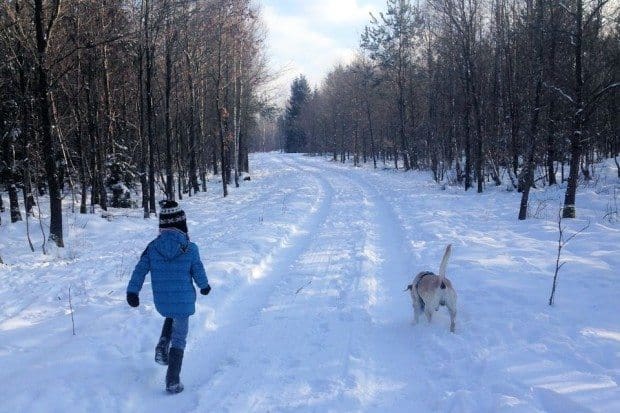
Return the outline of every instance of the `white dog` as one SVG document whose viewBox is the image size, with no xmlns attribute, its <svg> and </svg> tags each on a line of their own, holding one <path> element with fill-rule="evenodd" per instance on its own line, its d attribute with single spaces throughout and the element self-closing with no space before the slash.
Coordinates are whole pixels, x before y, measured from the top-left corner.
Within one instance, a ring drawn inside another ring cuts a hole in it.
<svg viewBox="0 0 620 413">
<path fill-rule="evenodd" d="M 439 274 L 435 275 L 433 272 L 427 271 L 420 272 L 414 279 L 412 284 L 408 285 L 405 291 L 410 290 L 414 312 L 414 323 L 417 323 L 422 310 L 425 314 L 429 323 L 431 320 L 433 311 L 437 311 L 440 306 L 446 306 L 449 312 L 451 321 L 450 328 L 451 333 L 455 331 L 456 306 L 457 295 L 450 280 L 445 277 L 447 263 L 451 253 L 451 243 L 446 248 L 443 258 L 440 265 Z"/>
</svg>

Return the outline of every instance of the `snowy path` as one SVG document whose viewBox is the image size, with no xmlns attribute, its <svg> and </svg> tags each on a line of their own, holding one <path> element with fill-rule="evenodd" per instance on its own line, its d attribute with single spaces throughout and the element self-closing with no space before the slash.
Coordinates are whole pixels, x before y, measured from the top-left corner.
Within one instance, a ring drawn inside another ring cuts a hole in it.
<svg viewBox="0 0 620 413">
<path fill-rule="evenodd" d="M 598 221 L 575 249 L 568 248 L 558 304 L 553 310 L 546 306 L 555 236 L 553 221 L 534 220 L 518 224 L 513 217 L 517 194 L 489 191 L 481 196 L 456 190 L 441 191 L 423 175 L 366 170 L 296 155 L 257 154 L 252 180 L 223 199 L 211 193 L 183 200 L 192 239 L 199 245 L 213 289 L 211 296 L 198 298 L 197 313 L 192 319 L 182 377 L 187 391 L 171 398 L 163 392 L 164 369 L 151 360 L 162 319 L 153 308 L 149 284 L 145 285 L 138 311 L 124 303 L 124 288 L 137 257 L 154 234 L 155 221 L 120 216 L 112 224 L 93 216 L 73 218 L 67 250 L 60 259 L 35 258 L 22 252 L 19 227 L 12 227 L 7 251 L 20 258 L 0 272 L 0 381 L 0 411 L 223 412 L 603 412 L 620 410 L 620 327 L 615 316 L 620 310 L 617 295 L 620 229 Z M 403 289 L 420 269 L 436 269 L 446 243 L 455 245 L 448 271 L 459 295 L 456 335 L 448 332 L 448 316 L 442 308 L 432 322 L 413 326 L 410 299 Z M 73 338 L 67 311 L 67 289 L 71 285 L 78 333 Z M 580 299 L 596 295 L 597 302 Z"/>
<path fill-rule="evenodd" d="M 307 406 L 318 411 L 352 409 L 357 401 L 372 403 L 377 393 L 386 390 L 397 390 L 402 384 L 390 382 L 389 377 L 380 377 L 372 366 L 377 363 L 368 336 L 378 333 L 373 327 L 372 311 L 385 292 L 379 289 L 387 275 L 407 272 L 403 261 L 394 258 L 390 251 L 402 244 L 396 222 L 387 210 L 381 211 L 375 204 L 378 194 L 343 174 L 326 174 L 303 162 L 301 167 L 290 164 L 294 171 L 313 181 L 319 194 L 308 218 L 292 241 L 293 245 L 281 250 L 263 276 L 276 282 L 264 282 L 257 293 L 267 302 L 254 302 L 250 317 L 235 326 L 230 337 L 218 331 L 213 332 L 213 339 L 223 343 L 224 353 L 210 351 L 216 360 L 224 360 L 225 366 L 218 366 L 213 378 L 198 390 L 207 399 L 217 400 L 215 411 L 296 411 L 301 407 Z M 229 307 L 237 322 L 240 311 L 246 314 L 247 309 L 236 303 Z M 250 285 L 239 296 L 240 301 L 254 293 L 254 286 Z M 402 279 L 396 277 L 398 287 L 402 289 Z M 225 310 L 220 316 L 228 319 Z"/>
</svg>

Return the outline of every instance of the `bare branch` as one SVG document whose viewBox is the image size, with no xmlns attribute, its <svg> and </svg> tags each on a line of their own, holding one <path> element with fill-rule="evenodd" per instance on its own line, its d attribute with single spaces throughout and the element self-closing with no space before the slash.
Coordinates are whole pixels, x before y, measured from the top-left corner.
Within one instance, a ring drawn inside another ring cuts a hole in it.
<svg viewBox="0 0 620 413">
<path fill-rule="evenodd" d="M 555 91 L 562 97 L 567 101 L 574 105 L 575 104 L 575 100 L 561 89 L 560 88 L 550 84 L 546 82 L 542 82 L 544 86 L 551 89 Z"/>
<path fill-rule="evenodd" d="M 563 245 L 565 245 L 576 236 L 586 230 L 590 225 L 590 221 L 588 221 L 588 223 L 583 227 L 581 229 L 574 233 L 563 242 Z"/>
</svg>

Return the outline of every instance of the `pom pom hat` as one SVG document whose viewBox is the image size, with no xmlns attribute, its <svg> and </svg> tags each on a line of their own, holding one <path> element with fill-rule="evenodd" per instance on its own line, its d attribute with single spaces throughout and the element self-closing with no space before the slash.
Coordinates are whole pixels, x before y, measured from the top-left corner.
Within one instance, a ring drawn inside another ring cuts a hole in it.
<svg viewBox="0 0 620 413">
<path fill-rule="evenodd" d="M 175 228 L 185 233 L 189 232 L 188 231 L 186 221 L 186 217 L 185 213 L 175 201 L 164 201 L 161 205 L 161 209 L 159 217 L 159 228 L 162 229 L 171 228 Z"/>
</svg>

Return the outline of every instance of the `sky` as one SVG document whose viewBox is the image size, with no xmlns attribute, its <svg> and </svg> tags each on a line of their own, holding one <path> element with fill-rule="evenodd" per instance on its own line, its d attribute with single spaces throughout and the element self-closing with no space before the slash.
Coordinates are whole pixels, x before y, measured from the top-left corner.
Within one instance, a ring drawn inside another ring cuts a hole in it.
<svg viewBox="0 0 620 413">
<path fill-rule="evenodd" d="M 275 84 L 279 100 L 284 101 L 288 96 L 292 80 L 302 74 L 307 78 L 311 87 L 318 86 L 326 74 L 337 64 L 350 62 L 359 48 L 360 36 L 364 28 L 370 21 L 369 12 L 377 13 L 385 9 L 386 0 L 260 0 L 263 18 L 268 30 L 268 53 L 273 71 L 280 75 Z"/>
</svg>

